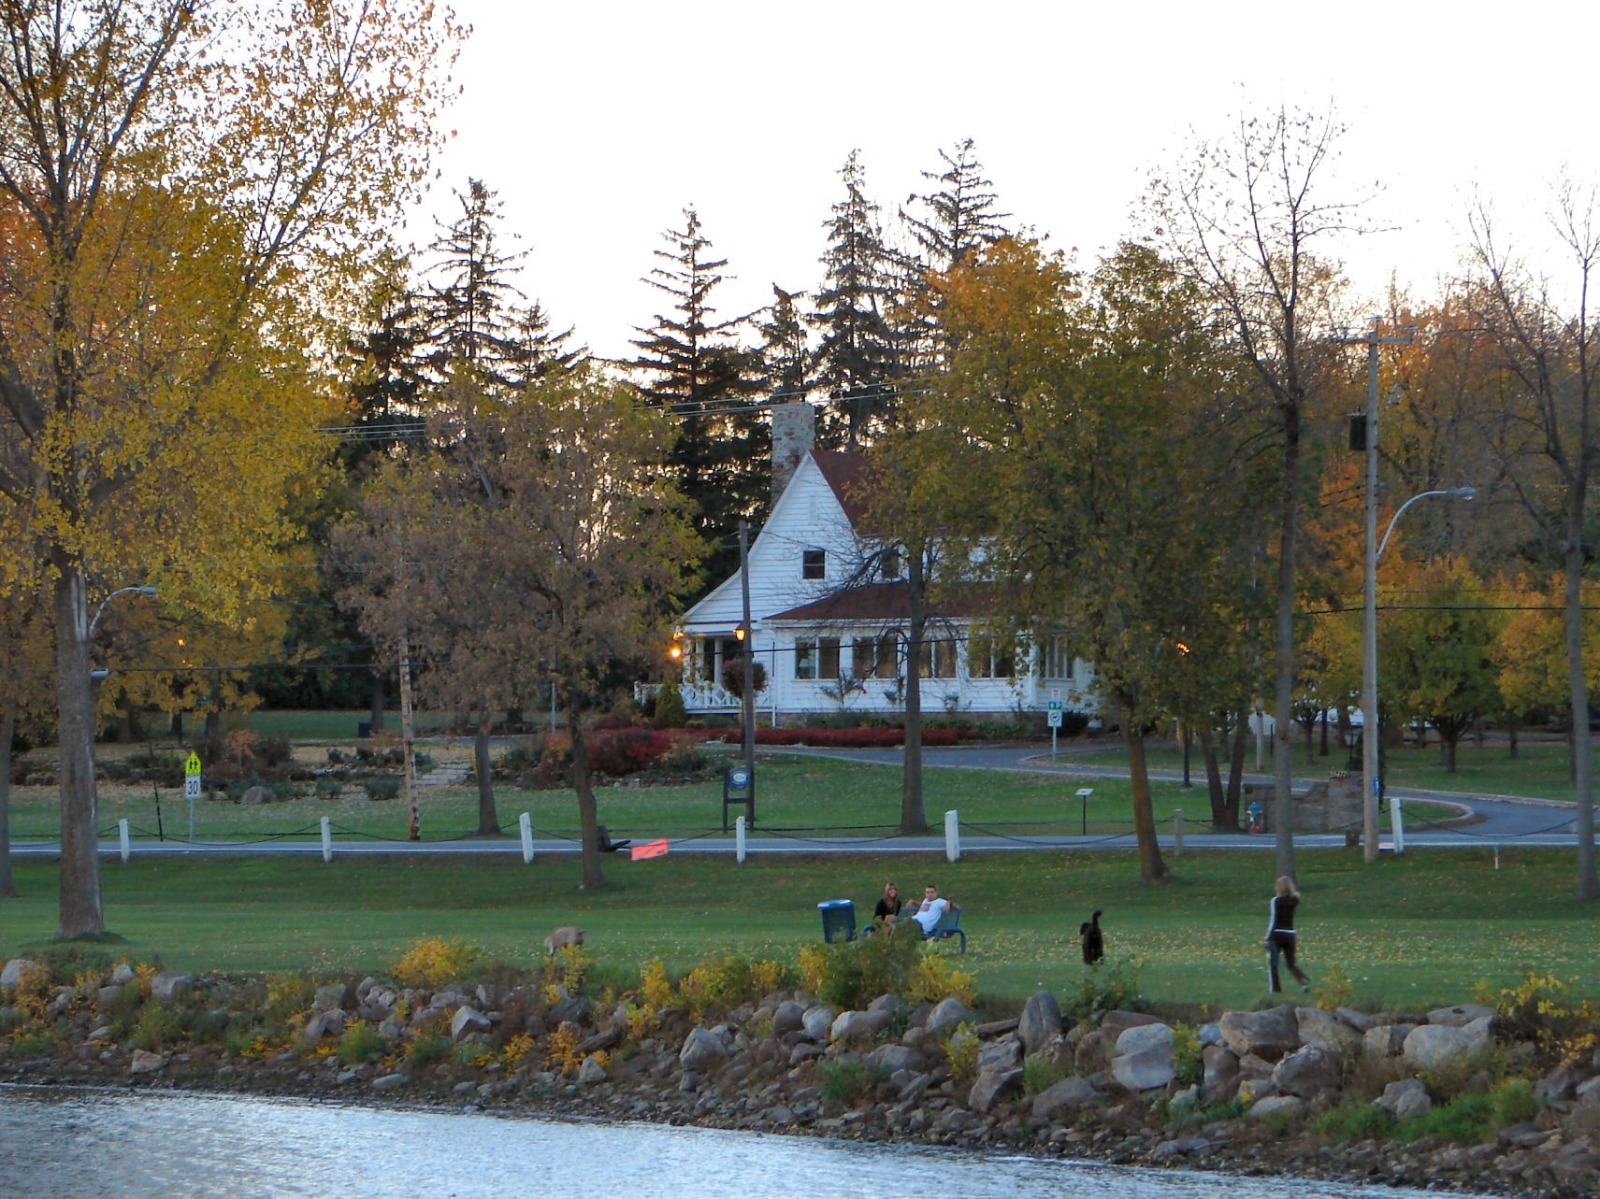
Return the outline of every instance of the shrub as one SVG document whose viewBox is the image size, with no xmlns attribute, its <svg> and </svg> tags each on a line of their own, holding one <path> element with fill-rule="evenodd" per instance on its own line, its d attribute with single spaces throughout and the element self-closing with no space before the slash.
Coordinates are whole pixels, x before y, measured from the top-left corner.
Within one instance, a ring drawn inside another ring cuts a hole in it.
<svg viewBox="0 0 1600 1199">
<path fill-rule="evenodd" d="M 1391 1112 L 1369 1103 L 1353 1099 L 1347 1099 L 1338 1105 L 1322 1113 L 1315 1122 L 1315 1131 L 1336 1141 L 1343 1142 L 1388 1138 L 1394 1130 L 1395 1120 Z"/>
<path fill-rule="evenodd" d="M 731 695 L 743 699 L 744 665 L 742 659 L 734 658 L 725 663 L 721 676 L 722 685 Z M 764 664 L 758 660 L 752 663 L 752 672 L 753 692 L 758 695 L 767 689 L 767 674 Z"/>
<path fill-rule="evenodd" d="M 860 1008 L 882 994 L 908 995 L 917 976 L 921 943 L 915 935 L 894 936 L 881 934 L 850 942 L 838 942 L 826 947 L 815 994 L 825 1002 L 839 1009 Z"/>
<path fill-rule="evenodd" d="M 339 1061 L 346 1065 L 359 1065 L 380 1057 L 387 1047 L 386 1040 L 374 1025 L 369 1022 L 358 1020 L 347 1026 L 338 1041 L 337 1054 Z"/>
<path fill-rule="evenodd" d="M 1177 1081 L 1184 1086 L 1200 1083 L 1203 1078 L 1203 1053 L 1197 1032 L 1186 1024 L 1179 1022 L 1173 1026 L 1173 1046 Z"/>
<path fill-rule="evenodd" d="M 672 749 L 671 739 L 658 730 L 632 727 L 593 738 L 589 744 L 590 770 L 614 777 L 621 777 L 647 770 Z"/>
<path fill-rule="evenodd" d="M 1569 983 L 1553 975 L 1545 975 L 1529 970 L 1521 984 L 1495 993 L 1486 987 L 1479 987 L 1478 997 L 1484 1002 L 1493 1004 L 1497 1011 L 1497 1034 L 1505 1040 L 1531 1042 L 1546 1056 L 1569 1065 L 1591 1056 L 1600 1040 L 1600 1005 L 1589 999 L 1574 1003 L 1569 997 Z"/>
<path fill-rule="evenodd" d="M 663 961 L 657 957 L 640 969 L 640 994 L 646 1005 L 657 1009 L 670 1006 L 675 996 L 675 991 Z"/>
<path fill-rule="evenodd" d="M 954 1030 L 946 1044 L 946 1051 L 953 1077 L 960 1081 L 968 1081 L 976 1077 L 981 1047 L 979 1039 L 968 1023 L 962 1023 Z"/>
<path fill-rule="evenodd" d="M 439 1033 L 423 1033 L 413 1039 L 406 1052 L 407 1059 L 414 1068 L 423 1069 L 447 1059 L 451 1053 L 452 1043 L 449 1037 Z"/>
<path fill-rule="evenodd" d="M 398 796 L 402 785 L 402 780 L 393 777 L 383 776 L 375 776 L 362 780 L 361 784 L 369 799 L 376 802 L 393 800 Z"/>
<path fill-rule="evenodd" d="M 835 1110 L 854 1105 L 871 1097 L 876 1088 L 888 1079 L 887 1071 L 862 1059 L 823 1061 L 818 1070 L 823 1102 Z"/>
<path fill-rule="evenodd" d="M 1031 1054 L 1024 1059 L 1023 1064 L 1025 1092 L 1029 1095 L 1036 1095 L 1048 1089 L 1064 1078 L 1064 1071 L 1053 1059 L 1037 1054 Z"/>
<path fill-rule="evenodd" d="M 1487 1140 L 1493 1133 L 1493 1104 L 1489 1095 L 1460 1095 L 1441 1106 L 1416 1119 L 1400 1125 L 1394 1130 L 1396 1138 L 1403 1141 L 1414 1141 L 1427 1137 L 1436 1137 L 1458 1144 L 1476 1144 Z"/>
<path fill-rule="evenodd" d="M 593 957 L 582 946 L 568 945 L 561 948 L 546 960 L 546 975 L 548 980 L 565 986 L 570 994 L 579 994 L 583 992 L 585 980 L 594 963 Z"/>
<path fill-rule="evenodd" d="M 278 975 L 269 979 L 267 989 L 267 1012 L 270 1019 L 277 1024 L 282 1024 L 296 1014 L 309 1008 L 314 996 L 314 987 L 309 979 L 299 974 Z"/>
<path fill-rule="evenodd" d="M 660 688 L 655 697 L 654 719 L 657 726 L 663 728 L 683 728 L 688 718 L 680 689 L 676 684 L 668 683 Z"/>
<path fill-rule="evenodd" d="M 1141 1003 L 1137 978 L 1137 962 L 1125 959 L 1107 958 L 1101 967 L 1091 969 L 1084 975 L 1076 993 L 1068 996 L 1062 1008 L 1080 1022 L 1086 1022 L 1104 1012 L 1138 1007 Z"/>
<path fill-rule="evenodd" d="M 394 966 L 393 974 L 401 984 L 437 989 L 452 981 L 462 980 L 478 961 L 479 954 L 476 949 L 460 941 L 437 938 L 423 938 L 414 942 Z"/>
<path fill-rule="evenodd" d="M 1328 1012 L 1333 1012 L 1342 1007 L 1350 1006 L 1354 998 L 1354 985 L 1345 973 L 1336 965 L 1327 970 L 1318 986 L 1314 990 L 1314 995 L 1318 1008 Z"/>
<path fill-rule="evenodd" d="M 975 976 L 957 967 L 956 960 L 950 954 L 939 951 L 933 942 L 913 942 L 918 944 L 921 951 L 906 991 L 907 998 L 914 1004 L 924 1002 L 936 1003 L 946 998 L 956 998 L 969 1008 L 974 1008 L 977 1004 Z"/>
<path fill-rule="evenodd" d="M 155 1001 L 145 1005 L 139 1014 L 128 1042 L 132 1047 L 147 1050 L 159 1050 L 181 1042 L 185 1039 L 188 1023 L 186 1013 L 176 1005 Z"/>
</svg>

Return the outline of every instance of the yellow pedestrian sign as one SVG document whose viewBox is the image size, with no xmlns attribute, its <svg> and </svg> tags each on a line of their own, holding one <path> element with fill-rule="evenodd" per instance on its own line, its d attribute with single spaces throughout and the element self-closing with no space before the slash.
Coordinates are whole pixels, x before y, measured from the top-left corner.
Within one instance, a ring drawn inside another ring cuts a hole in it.
<svg viewBox="0 0 1600 1199">
<path fill-rule="evenodd" d="M 191 752 L 185 763 L 185 787 L 186 799 L 193 801 L 200 799 L 202 786 L 201 762 L 197 753 Z"/>
</svg>

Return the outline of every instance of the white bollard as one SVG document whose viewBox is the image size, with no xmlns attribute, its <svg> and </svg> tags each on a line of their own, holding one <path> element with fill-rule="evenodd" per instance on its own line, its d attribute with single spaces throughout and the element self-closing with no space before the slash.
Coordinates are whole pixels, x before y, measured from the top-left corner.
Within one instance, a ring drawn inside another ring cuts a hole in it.
<svg viewBox="0 0 1600 1199">
<path fill-rule="evenodd" d="M 960 844 L 958 811 L 950 810 L 945 813 L 945 835 L 947 860 L 953 863 L 959 860 L 961 855 Z"/>
<path fill-rule="evenodd" d="M 331 863 L 333 854 L 332 848 L 331 821 L 329 817 L 323 816 L 321 820 L 322 856 L 325 863 Z"/>
<path fill-rule="evenodd" d="M 736 836 L 736 861 L 742 865 L 746 859 L 746 816 L 741 815 L 736 818 L 735 828 Z"/>
<path fill-rule="evenodd" d="M 519 818 L 519 824 L 523 859 L 525 864 L 532 864 L 534 857 L 534 852 L 530 814 L 524 811 Z"/>
<path fill-rule="evenodd" d="M 1182 856 L 1184 849 L 1184 840 L 1185 828 L 1183 810 L 1175 809 L 1173 817 L 1174 833 L 1174 857 Z"/>
<path fill-rule="evenodd" d="M 131 853 L 130 833 L 129 822 L 127 818 L 119 819 L 120 853 L 121 860 L 125 863 L 129 860 Z"/>
<path fill-rule="evenodd" d="M 1403 805 L 1400 797 L 1396 796 L 1391 799 L 1394 854 L 1399 855 L 1404 853 L 1404 834 Z"/>
</svg>

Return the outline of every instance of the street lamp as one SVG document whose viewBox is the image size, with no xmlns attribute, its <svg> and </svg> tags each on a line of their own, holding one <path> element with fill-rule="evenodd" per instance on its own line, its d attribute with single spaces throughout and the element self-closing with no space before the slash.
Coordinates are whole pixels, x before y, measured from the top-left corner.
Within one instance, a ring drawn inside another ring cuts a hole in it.
<svg viewBox="0 0 1600 1199">
<path fill-rule="evenodd" d="M 1376 420 L 1369 417 L 1366 433 L 1366 451 L 1368 456 L 1367 523 L 1363 622 L 1362 751 L 1364 861 L 1375 862 L 1378 855 L 1379 758 L 1379 737 L 1377 681 L 1377 628 L 1376 575 L 1377 567 L 1400 518 L 1413 503 L 1429 497 L 1468 500 L 1476 498 L 1476 488 L 1464 487 L 1424 491 L 1405 501 L 1394 514 L 1380 543 L 1376 538 Z"/>
<path fill-rule="evenodd" d="M 87 629 L 86 644 L 91 644 L 107 606 L 117 597 L 126 594 L 134 594 L 154 597 L 159 593 L 155 586 L 129 586 L 114 590 L 101 601 Z M 92 682 L 100 682 L 109 676 L 109 670 L 90 668 L 90 677 Z"/>
</svg>

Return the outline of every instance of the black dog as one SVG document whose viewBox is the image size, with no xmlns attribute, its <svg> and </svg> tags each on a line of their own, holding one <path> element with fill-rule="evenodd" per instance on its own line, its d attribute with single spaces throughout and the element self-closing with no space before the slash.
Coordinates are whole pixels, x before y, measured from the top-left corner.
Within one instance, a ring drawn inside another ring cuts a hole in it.
<svg viewBox="0 0 1600 1199">
<path fill-rule="evenodd" d="M 1095 910 L 1090 921 L 1080 925 L 1080 934 L 1084 964 L 1094 965 L 1104 957 L 1103 935 L 1099 923 L 1103 911 Z"/>
</svg>

